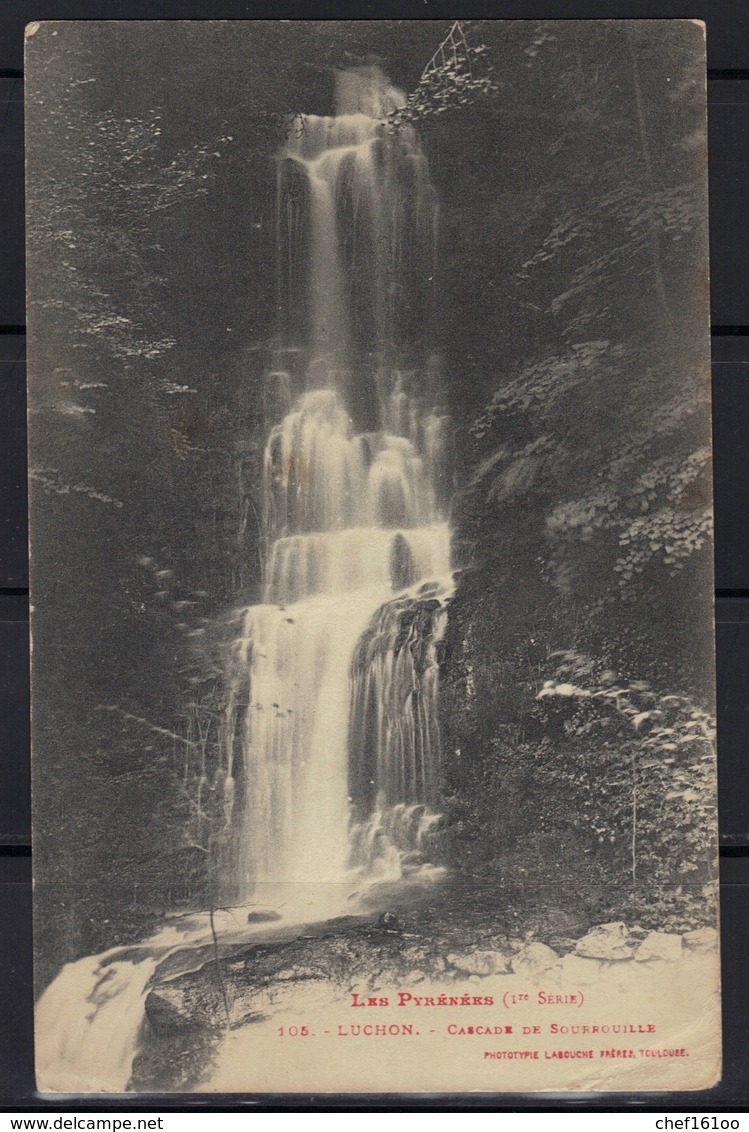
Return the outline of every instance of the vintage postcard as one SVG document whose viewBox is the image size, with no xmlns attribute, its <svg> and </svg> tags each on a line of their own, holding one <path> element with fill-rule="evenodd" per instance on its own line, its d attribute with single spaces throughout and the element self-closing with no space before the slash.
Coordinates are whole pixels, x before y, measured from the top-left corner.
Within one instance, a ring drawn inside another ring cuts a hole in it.
<svg viewBox="0 0 749 1132">
<path fill-rule="evenodd" d="M 38 1088 L 47 1093 L 471 1092 L 703 1090 L 720 1079 L 713 665 L 704 26 L 696 21 L 425 21 L 44 22 L 27 27 L 28 279 Z"/>
</svg>

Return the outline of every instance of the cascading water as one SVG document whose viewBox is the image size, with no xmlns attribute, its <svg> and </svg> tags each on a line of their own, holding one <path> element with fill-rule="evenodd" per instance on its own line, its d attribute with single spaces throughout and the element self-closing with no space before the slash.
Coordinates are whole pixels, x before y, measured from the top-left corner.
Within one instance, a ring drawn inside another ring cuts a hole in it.
<svg viewBox="0 0 749 1132">
<path fill-rule="evenodd" d="M 348 894 L 369 881 L 429 872 L 428 836 L 435 823 L 439 764 L 436 694 L 439 646 L 452 587 L 449 527 L 445 516 L 447 415 L 439 406 L 438 366 L 432 354 L 436 205 L 425 156 L 410 125 L 390 133 L 385 118 L 405 100 L 374 67 L 339 74 L 336 117 L 298 116 L 277 159 L 278 347 L 267 377 L 283 419 L 270 423 L 262 473 L 267 544 L 263 601 L 243 611 L 228 671 L 229 694 L 221 775 L 231 854 L 222 860 L 225 904 L 272 902 L 287 923 L 339 913 Z M 235 909 L 173 922 L 147 941 L 68 964 L 38 1001 L 38 1086 L 46 1091 L 121 1091 L 128 1086 L 150 982 L 162 963 L 176 952 L 196 952 L 273 930 L 272 924 L 249 925 Z"/>
<path fill-rule="evenodd" d="M 125 1092 L 131 1075 L 135 1046 L 143 1020 L 144 1002 L 149 981 L 158 965 L 160 955 L 136 952 L 131 959 L 124 957 L 125 949 L 114 949 L 110 952 L 95 956 L 88 956 L 68 965 L 39 1000 L 36 1012 L 36 1054 L 40 1087 L 45 1091 L 78 1092 L 102 1091 Z"/>
<path fill-rule="evenodd" d="M 446 417 L 435 405 L 439 391 L 430 351 L 436 204 L 425 157 L 411 126 L 389 131 L 383 117 L 404 100 L 372 66 L 339 76 L 337 116 L 296 118 L 277 161 L 280 347 L 270 377 L 287 393 L 298 391 L 281 422 L 271 426 L 264 457 L 263 486 L 268 542 L 264 602 L 246 610 L 232 665 L 226 772 L 234 837 L 227 897 L 243 900 L 260 886 L 299 885 L 302 901 L 310 886 L 346 884 L 353 878 L 400 877 L 403 860 L 413 868 L 434 819 L 440 749 L 436 714 L 437 648 L 451 586 L 449 528 L 443 513 Z M 281 368 L 283 358 L 297 360 L 294 372 Z"/>
</svg>

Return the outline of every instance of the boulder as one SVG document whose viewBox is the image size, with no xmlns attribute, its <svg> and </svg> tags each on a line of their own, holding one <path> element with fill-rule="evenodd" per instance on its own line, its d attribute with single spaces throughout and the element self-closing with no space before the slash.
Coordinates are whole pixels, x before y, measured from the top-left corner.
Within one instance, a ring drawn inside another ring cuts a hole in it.
<svg viewBox="0 0 749 1132">
<path fill-rule="evenodd" d="M 575 950 L 578 955 L 587 958 L 610 961 L 631 959 L 634 954 L 634 947 L 625 924 L 621 922 L 601 924 L 594 928 L 577 942 Z"/>
<path fill-rule="evenodd" d="M 691 951 L 700 950 L 711 950 L 718 947 L 718 933 L 716 929 L 711 927 L 706 927 L 691 931 L 683 935 L 682 939 L 684 947 Z"/>
<path fill-rule="evenodd" d="M 248 924 L 255 924 L 279 921 L 283 917 L 278 913 L 271 910 L 250 911 L 247 917 Z"/>
<path fill-rule="evenodd" d="M 531 978 L 541 976 L 559 963 L 559 956 L 553 949 L 540 942 L 532 942 L 521 948 L 510 960 L 510 967 L 513 973 L 526 976 Z"/>
<path fill-rule="evenodd" d="M 417 850 L 405 853 L 401 858 L 400 864 L 402 875 L 407 877 L 417 874 L 427 863 L 426 855 L 422 852 Z"/>
<path fill-rule="evenodd" d="M 377 922 L 379 928 L 389 932 L 402 932 L 403 926 L 397 916 L 392 912 L 386 911 L 381 914 Z"/>
<path fill-rule="evenodd" d="M 681 935 L 652 931 L 644 939 L 637 950 L 635 957 L 638 961 L 657 960 L 676 961 L 682 957 L 682 940 Z"/>
</svg>

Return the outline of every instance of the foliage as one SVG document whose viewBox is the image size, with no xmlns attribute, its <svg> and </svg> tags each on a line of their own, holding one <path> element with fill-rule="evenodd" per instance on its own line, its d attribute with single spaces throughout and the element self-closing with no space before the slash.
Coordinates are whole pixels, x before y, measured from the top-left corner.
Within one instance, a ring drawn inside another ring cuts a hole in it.
<svg viewBox="0 0 749 1132">
<path fill-rule="evenodd" d="M 561 356 L 549 357 L 524 368 L 517 376 L 503 383 L 497 390 L 483 413 L 470 425 L 469 434 L 479 442 L 495 424 L 500 413 L 512 412 L 533 412 L 536 420 L 547 420 L 553 416 L 557 400 L 592 381 L 601 380 L 611 373 L 607 353 L 610 343 L 605 340 L 576 343 Z"/>
<path fill-rule="evenodd" d="M 454 509 L 461 573 L 446 633 L 443 692 L 448 841 L 454 856 L 505 881 L 554 886 L 566 895 L 575 886 L 609 918 L 638 918 L 652 926 L 688 926 L 713 914 L 702 890 L 714 884 L 714 757 L 710 715 L 712 670 L 705 635 L 710 587 L 711 484 L 705 349 L 695 336 L 695 279 L 704 263 L 701 109 L 693 56 L 674 41 L 657 49 L 669 56 L 670 90 L 645 62 L 648 48 L 638 30 L 599 26 L 593 51 L 607 43 L 611 79 L 601 91 L 589 46 L 557 23 L 501 32 L 513 42 L 513 71 L 461 118 L 472 144 L 495 148 L 503 157 L 502 185 L 484 196 L 466 169 L 462 192 L 481 202 L 481 223 L 469 221 L 458 197 L 446 201 L 440 223 L 467 249 L 448 264 L 447 277 L 470 296 L 456 313 L 446 310 L 453 366 L 471 377 L 463 403 L 463 481 Z M 483 22 L 478 29 L 494 57 L 500 32 Z M 487 268 L 479 250 L 494 239 L 500 249 Z M 540 91 L 555 91 L 549 108 Z M 496 122 L 510 115 L 511 132 Z"/>
<path fill-rule="evenodd" d="M 425 67 L 415 88 L 409 96 L 406 106 L 391 113 L 389 123 L 394 130 L 405 123 L 418 122 L 431 116 L 464 109 L 499 93 L 495 66 L 487 46 L 479 40 L 470 21 L 455 20 Z"/>
<path fill-rule="evenodd" d="M 598 535 L 616 536 L 620 550 L 612 570 L 620 576 L 620 585 L 624 585 L 643 572 L 648 563 L 658 556 L 671 573 L 683 569 L 691 555 L 703 549 L 712 533 L 712 508 L 709 502 L 699 505 L 709 497 L 710 450 L 703 446 L 683 456 L 655 458 L 639 475 L 620 458 L 608 471 L 595 492 L 575 501 L 557 504 L 546 520 L 547 531 L 556 544 L 589 543 Z M 557 570 L 563 555 L 557 545 L 554 566 Z"/>
<path fill-rule="evenodd" d="M 545 680 L 537 697 L 555 730 L 561 729 L 566 740 L 597 753 L 594 783 L 584 782 L 582 812 L 600 843 L 606 839 L 618 847 L 617 855 L 632 881 L 667 887 L 715 880 L 716 781 L 713 718 L 685 695 L 655 693 L 643 680 L 622 684 L 614 672 L 573 649 L 557 654 L 556 677 Z"/>
<path fill-rule="evenodd" d="M 564 650 L 546 662 L 555 675 L 539 680 L 540 690 L 527 693 L 529 712 L 523 725 L 495 725 L 490 740 L 480 734 L 468 740 L 448 766 L 446 852 L 459 855 L 467 872 L 500 877 L 503 883 L 542 886 L 552 905 L 594 908 L 601 917 L 633 919 L 662 930 L 684 930 L 712 920 L 717 879 L 716 796 L 713 718 L 685 695 L 657 693 L 643 681 L 623 681 L 600 661 L 576 650 Z M 470 775 L 470 792 L 466 791 L 466 770 Z"/>
</svg>

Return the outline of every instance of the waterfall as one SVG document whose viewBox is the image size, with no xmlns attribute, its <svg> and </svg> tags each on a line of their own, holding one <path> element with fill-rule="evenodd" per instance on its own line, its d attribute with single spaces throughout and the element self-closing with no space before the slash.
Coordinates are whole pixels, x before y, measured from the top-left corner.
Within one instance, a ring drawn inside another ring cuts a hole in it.
<svg viewBox="0 0 749 1132">
<path fill-rule="evenodd" d="M 231 645 L 227 671 L 228 697 L 220 773 L 229 851 L 221 860 L 225 905 L 270 904 L 283 912 L 284 925 L 325 919 L 342 912 L 347 895 L 370 881 L 435 874 L 429 863 L 429 835 L 438 821 L 439 733 L 437 718 L 438 651 L 452 586 L 446 455 L 449 420 L 440 402 L 439 366 L 431 349 L 437 209 L 425 156 L 410 125 L 389 133 L 385 116 L 405 101 L 376 67 L 341 73 L 335 117 L 298 116 L 277 158 L 278 341 L 267 377 L 284 409 L 269 423 L 261 472 L 266 545 L 262 601 L 240 612 L 240 632 Z M 215 947 L 274 932 L 273 916 L 247 922 L 246 908 L 228 907 L 172 921 L 146 941 L 67 964 L 37 1003 L 37 1076 L 43 1092 L 120 1092 L 128 1087 L 150 985 L 164 962 L 182 951 L 199 963 L 213 956 Z"/>
<path fill-rule="evenodd" d="M 122 946 L 66 964 L 40 997 L 35 1009 L 35 1034 L 37 1085 L 41 1092 L 126 1092 L 144 1018 L 145 1001 L 153 975 L 161 963 L 182 949 L 205 945 L 213 938 L 209 917 L 204 914 L 181 921 L 172 920 L 141 944 Z"/>
<path fill-rule="evenodd" d="M 147 987 L 158 961 L 152 954 L 138 954 L 131 958 L 120 958 L 126 949 L 115 949 L 102 955 L 89 956 L 67 965 L 41 997 L 36 1008 L 36 1052 L 38 1084 L 43 1092 L 125 1092 L 130 1078 L 137 1040 L 141 1028 Z"/>
<path fill-rule="evenodd" d="M 271 378 L 289 399 L 284 417 L 269 424 L 262 474 L 267 546 L 263 602 L 244 611 L 231 662 L 226 764 L 233 842 L 225 893 L 233 900 L 244 900 L 260 886 L 344 885 L 353 878 L 397 877 L 423 860 L 425 838 L 436 820 L 439 750 L 436 695 L 438 645 L 451 588 L 450 535 L 445 513 L 447 415 L 440 406 L 438 367 L 431 348 L 437 206 L 426 159 L 412 126 L 389 130 L 385 117 L 404 100 L 375 66 L 339 74 L 336 116 L 296 116 L 277 159 L 279 337 Z"/>
</svg>

